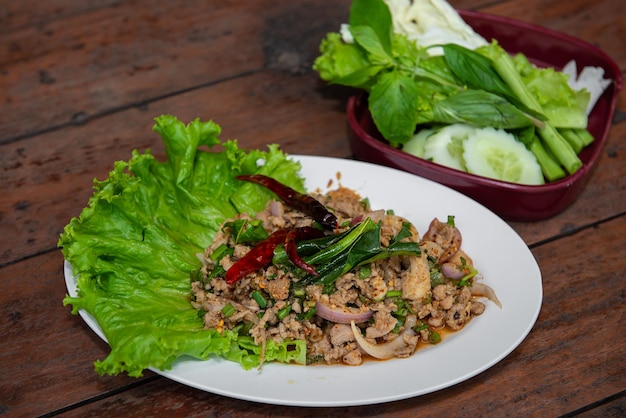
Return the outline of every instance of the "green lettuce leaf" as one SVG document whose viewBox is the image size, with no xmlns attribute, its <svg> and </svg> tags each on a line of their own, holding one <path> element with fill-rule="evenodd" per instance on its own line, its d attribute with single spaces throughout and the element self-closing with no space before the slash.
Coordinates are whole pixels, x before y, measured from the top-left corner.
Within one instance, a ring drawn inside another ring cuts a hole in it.
<svg viewBox="0 0 626 418">
<path fill-rule="evenodd" d="M 317 57 L 313 65 L 313 69 L 319 73 L 322 79 L 331 83 L 364 89 L 368 90 L 371 84 L 373 76 L 384 67 L 380 66 L 371 65 L 366 52 L 359 46 L 353 43 L 345 43 L 339 33 L 329 33 L 326 38 L 322 39 L 320 46 L 321 55 Z"/>
<path fill-rule="evenodd" d="M 559 128 L 586 128 L 588 122 L 586 110 L 590 95 L 586 90 L 575 91 L 568 84 L 568 75 L 553 68 L 540 68 L 532 65 L 523 54 L 516 54 L 513 58 L 516 67 L 528 89 L 533 93 L 541 106 L 543 112 L 553 126 Z"/>
<path fill-rule="evenodd" d="M 77 296 L 64 298 L 63 305 L 71 305 L 73 314 L 83 309 L 94 317 L 100 326 L 111 348 L 110 355 L 94 364 L 100 375 L 126 372 L 131 376 L 140 376 L 145 368 L 170 369 L 174 361 L 184 356 L 201 359 L 216 355 L 238 362 L 245 368 L 259 366 L 260 350 L 249 338 L 230 331 L 205 330 L 197 311 L 190 305 L 190 272 L 201 267 L 197 257 L 212 240 L 220 224 L 225 220 L 243 212 L 254 214 L 263 209 L 272 193 L 256 185 L 235 180 L 237 174 L 263 174 L 273 177 L 299 191 L 304 192 L 304 181 L 299 174 L 300 164 L 291 160 L 275 145 L 269 145 L 267 151 L 242 151 L 235 141 L 220 142 L 221 128 L 215 123 L 195 120 L 186 125 L 169 114 L 156 118 L 155 130 L 165 143 L 167 160 L 159 163 L 149 151 L 141 153 L 135 150 L 130 161 L 117 161 L 108 178 L 102 181 L 94 180 L 94 193 L 85 209 L 65 227 L 58 244 L 77 277 Z M 306 348 L 303 342 L 279 344 L 268 344 L 265 361 L 305 362 Z M 201 146 L 213 147 L 219 144 L 224 150 L 217 152 L 202 151 Z"/>
<path fill-rule="evenodd" d="M 527 89 L 541 107 L 541 112 L 552 126 L 559 128 L 586 128 L 588 121 L 586 110 L 589 99 L 589 93 L 585 90 L 575 91 L 568 84 L 569 75 L 549 67 L 539 67 L 530 62 L 527 57 L 522 54 L 517 54 L 512 57 L 513 65 Z M 508 53 L 495 41 L 488 45 L 478 48 L 478 52 L 494 60 L 500 55 Z"/>
</svg>

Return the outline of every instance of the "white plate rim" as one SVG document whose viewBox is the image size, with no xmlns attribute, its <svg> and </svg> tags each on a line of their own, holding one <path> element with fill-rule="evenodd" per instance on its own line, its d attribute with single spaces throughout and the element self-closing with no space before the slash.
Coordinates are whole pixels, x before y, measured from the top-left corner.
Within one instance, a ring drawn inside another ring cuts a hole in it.
<svg viewBox="0 0 626 418">
<path fill-rule="evenodd" d="M 479 203 L 452 189 L 424 178 L 395 169 L 359 161 L 319 156 L 289 155 L 300 162 L 307 189 L 324 191 L 341 185 L 354 189 L 370 200 L 373 208 L 391 209 L 413 222 L 422 234 L 434 216 L 442 220 L 453 214 L 464 238 L 463 246 L 485 278 L 485 283 L 494 288 L 503 305 L 502 310 L 487 300 L 487 309 L 483 315 L 474 319 L 465 329 L 445 339 L 441 344 L 421 350 L 409 359 L 396 359 L 384 362 L 368 362 L 359 367 L 341 366 L 298 366 L 266 363 L 262 371 L 245 371 L 238 364 L 217 358 L 202 361 L 180 358 L 170 370 L 149 369 L 176 382 L 205 391 L 237 399 L 276 405 L 312 407 L 333 407 L 366 405 L 401 400 L 434 392 L 470 379 L 495 365 L 516 349 L 531 331 L 541 310 L 543 295 L 541 271 L 530 250 L 518 234 L 500 217 Z M 64 261 L 65 285 L 70 296 L 76 296 L 76 280 L 68 263 Z M 82 309 L 79 314 L 91 329 L 106 342 L 105 336 L 94 318 Z M 393 381 L 398 388 L 387 385 L 375 386 L 364 383 L 380 381 Z M 438 358 L 447 360 L 440 363 L 434 376 L 432 366 Z M 391 185 L 401 187 L 401 194 L 390 193 Z M 484 242 L 486 231 L 497 236 Z M 419 198 L 406 193 L 411 190 L 418 190 Z M 517 286 L 506 286 L 510 281 Z"/>
</svg>

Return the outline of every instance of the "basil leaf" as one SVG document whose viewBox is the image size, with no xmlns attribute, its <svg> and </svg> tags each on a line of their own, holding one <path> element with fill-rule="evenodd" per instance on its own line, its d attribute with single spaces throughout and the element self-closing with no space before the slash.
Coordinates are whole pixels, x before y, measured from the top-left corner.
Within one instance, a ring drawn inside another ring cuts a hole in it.
<svg viewBox="0 0 626 418">
<path fill-rule="evenodd" d="M 320 265 L 329 262 L 342 253 L 349 250 L 360 238 L 363 234 L 375 228 L 376 224 L 369 218 L 354 226 L 339 240 L 331 245 L 328 245 L 319 252 L 313 255 L 304 258 L 305 262 L 312 265 Z"/>
<path fill-rule="evenodd" d="M 443 46 L 445 60 L 450 69 L 459 80 L 470 87 L 509 97 L 515 96 L 512 91 L 500 77 L 494 68 L 491 59 L 476 52 L 456 44 L 448 44 Z"/>
<path fill-rule="evenodd" d="M 225 224 L 223 228 L 229 228 L 236 244 L 243 243 L 254 244 L 259 242 L 268 237 L 268 233 L 263 226 L 262 221 L 256 220 L 251 221 L 244 219 L 238 219 Z"/>
<path fill-rule="evenodd" d="M 488 57 L 479 53 L 461 46 L 453 44 L 448 44 L 443 46 L 445 60 L 453 74 L 460 80 L 468 86 L 475 89 L 482 90 L 504 97 L 507 101 L 515 106 L 522 112 L 530 115 L 540 121 L 545 121 L 548 119 L 543 114 L 529 107 L 520 100 L 506 82 L 501 77 L 494 66 L 494 62 Z"/>
<path fill-rule="evenodd" d="M 394 256 L 405 255 L 410 255 L 421 256 L 421 250 L 418 243 L 412 242 L 403 242 L 397 243 L 386 248 L 382 248 L 377 252 L 371 254 L 371 257 L 363 259 L 356 267 L 369 264 L 370 263 L 378 260 L 390 258 Z"/>
<path fill-rule="evenodd" d="M 480 128 L 489 126 L 499 129 L 516 129 L 533 125 L 539 122 L 532 116 L 523 112 L 502 97 L 482 90 L 466 90 L 458 94 L 437 102 L 433 103 L 433 117 L 436 122 L 449 124 L 458 123 L 466 123 Z"/>
<path fill-rule="evenodd" d="M 360 264 L 364 260 L 369 258 L 374 254 L 378 253 L 381 249 L 380 237 L 381 223 L 379 222 L 374 229 L 365 232 L 353 246 L 350 250 L 345 265 L 343 269 L 343 273 L 347 273 Z"/>
<path fill-rule="evenodd" d="M 411 224 L 410 223 L 405 221 L 406 222 L 402 222 L 402 227 L 399 233 L 394 237 L 392 237 L 391 242 L 393 243 L 402 241 L 405 238 L 411 237 L 413 234 L 410 229 L 411 228 Z"/>
<path fill-rule="evenodd" d="M 323 265 L 317 269 L 319 276 L 311 276 L 313 281 L 310 283 L 323 284 L 327 286 L 333 284 L 343 273 L 345 266 L 349 253 L 347 252 L 343 252 L 330 262 Z M 306 281 L 303 283 L 307 283 Z"/>
<path fill-rule="evenodd" d="M 351 26 L 350 29 L 356 43 L 368 52 L 370 62 L 374 64 L 380 64 L 389 65 L 393 62 L 391 57 L 384 48 L 376 32 L 370 26 Z"/>
<path fill-rule="evenodd" d="M 381 73 L 378 80 L 372 87 L 369 98 L 369 108 L 375 123 L 381 133 L 392 145 L 404 142 L 413 135 L 417 123 L 418 95 L 417 85 L 412 77 L 398 70 Z"/>
<path fill-rule="evenodd" d="M 364 26 L 370 27 L 376 34 L 383 49 L 391 56 L 393 31 L 391 14 L 387 5 L 383 0 L 354 0 L 350 9 L 349 24 L 351 27 Z"/>
<path fill-rule="evenodd" d="M 368 88 L 375 80 L 376 76 L 385 66 L 371 65 L 369 67 L 364 67 L 349 74 L 331 81 L 332 84 L 337 84 L 347 86 L 355 87 Z"/>
</svg>

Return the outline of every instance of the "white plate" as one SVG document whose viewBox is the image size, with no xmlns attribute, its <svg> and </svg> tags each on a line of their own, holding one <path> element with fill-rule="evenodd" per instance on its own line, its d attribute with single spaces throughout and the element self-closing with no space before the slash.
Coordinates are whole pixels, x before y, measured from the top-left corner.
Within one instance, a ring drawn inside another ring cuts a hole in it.
<svg viewBox="0 0 626 418">
<path fill-rule="evenodd" d="M 409 398 L 437 391 L 468 379 L 493 366 L 514 350 L 529 333 L 538 316 L 542 301 L 542 287 L 541 274 L 535 259 L 522 239 L 499 217 L 478 203 L 455 191 L 433 182 L 395 169 L 351 160 L 293 155 L 294 159 L 301 161 L 308 190 L 327 190 L 330 179 L 334 189 L 340 183 L 359 192 L 364 197 L 368 197 L 373 208 L 390 209 L 412 221 L 423 235 L 433 217 L 442 220 L 453 214 L 463 237 L 463 248 L 469 254 L 488 285 L 494 288 L 503 306 L 502 310 L 487 300 L 485 313 L 472 321 L 462 330 L 444 339 L 440 344 L 420 350 L 411 358 L 365 363 L 360 367 L 340 366 L 305 366 L 266 364 L 261 371 L 255 370 L 245 371 L 238 364 L 221 359 L 202 361 L 181 358 L 170 371 L 152 370 L 170 379 L 195 388 L 230 397 L 271 404 L 298 406 L 347 406 L 373 404 Z M 65 274 L 68 293 L 75 295 L 76 281 L 67 262 Z M 84 312 L 80 315 L 100 337 L 105 338 L 95 320 Z"/>
</svg>

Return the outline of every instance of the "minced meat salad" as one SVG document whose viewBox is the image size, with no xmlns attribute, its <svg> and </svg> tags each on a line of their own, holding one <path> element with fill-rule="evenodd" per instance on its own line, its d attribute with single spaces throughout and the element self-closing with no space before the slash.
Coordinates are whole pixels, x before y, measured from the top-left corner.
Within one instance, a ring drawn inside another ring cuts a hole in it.
<svg viewBox="0 0 626 418">
<path fill-rule="evenodd" d="M 368 202 L 352 190 L 341 187 L 323 194 L 300 194 L 268 177 L 248 176 L 239 179 L 260 184 L 275 192 L 278 197 L 253 218 L 244 214 L 225 222 L 204 254 L 202 272 L 192 280 L 193 306 L 200 311 L 206 328 L 219 330 L 234 329 L 251 336 L 256 344 L 264 348 L 269 339 L 279 343 L 301 339 L 306 342 L 307 364 L 317 363 L 359 365 L 369 356 L 379 359 L 411 357 L 420 343 L 437 344 L 441 339 L 442 330 L 460 330 L 472 317 L 483 314 L 486 305 L 477 299 L 485 295 L 500 305 L 492 290 L 476 280 L 480 277 L 471 259 L 461 248 L 461 235 L 450 216 L 444 223 L 435 218 L 422 238 L 409 221 L 388 211 L 371 209 Z"/>
</svg>

